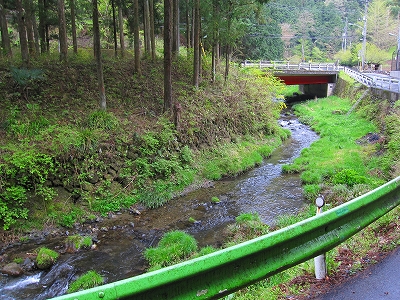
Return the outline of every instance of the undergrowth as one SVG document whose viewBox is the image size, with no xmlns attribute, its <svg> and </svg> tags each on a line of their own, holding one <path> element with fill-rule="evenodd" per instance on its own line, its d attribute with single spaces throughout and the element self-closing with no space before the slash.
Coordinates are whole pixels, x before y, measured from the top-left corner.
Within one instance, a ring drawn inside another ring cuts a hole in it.
<svg viewBox="0 0 400 300">
<path fill-rule="evenodd" d="M 6 230 L 13 228 L 22 230 L 30 226 L 42 228 L 45 224 L 72 227 L 94 213 L 105 215 L 110 212 L 123 210 L 139 202 L 151 208 L 163 205 L 176 193 L 194 182 L 205 179 L 218 179 L 224 176 L 234 176 L 260 163 L 289 134 L 278 126 L 276 120 L 282 107 L 275 99 L 283 90 L 283 86 L 274 76 L 249 69 L 232 68 L 232 73 L 228 82 L 223 82 L 221 78 L 211 85 L 207 79 L 210 65 L 209 57 L 203 57 L 203 80 L 198 91 L 192 88 L 189 74 L 192 66 L 190 57 L 181 57 L 175 63 L 173 78 L 174 101 L 181 106 L 179 124 L 176 128 L 169 115 L 163 113 L 163 91 L 162 58 L 153 61 L 143 60 L 143 76 L 133 75 L 133 59 L 129 54 L 123 59 L 104 55 L 104 72 L 106 80 L 107 111 L 98 110 L 97 80 L 91 53 L 82 49 L 66 63 L 60 63 L 55 55 L 42 56 L 32 60 L 32 67 L 28 69 L 7 66 L 8 62 L 1 61 L 0 81 L 3 86 L 0 95 L 4 100 L 0 104 L 0 215 L 2 228 Z M 232 161 L 225 159 L 228 154 Z"/>
</svg>

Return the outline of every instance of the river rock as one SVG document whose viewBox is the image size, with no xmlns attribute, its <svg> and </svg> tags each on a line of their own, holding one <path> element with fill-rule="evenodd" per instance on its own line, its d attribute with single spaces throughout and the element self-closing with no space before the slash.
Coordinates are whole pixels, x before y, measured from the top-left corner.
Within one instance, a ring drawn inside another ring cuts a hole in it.
<svg viewBox="0 0 400 300">
<path fill-rule="evenodd" d="M 6 274 L 11 276 L 16 277 L 20 276 L 24 274 L 24 272 L 21 266 L 18 264 L 14 262 L 13 262 L 4 266 L 0 271 L 1 273 Z"/>
<path fill-rule="evenodd" d="M 35 262 L 31 259 L 27 257 L 22 264 L 22 269 L 26 272 L 30 272 L 34 270 L 35 270 L 36 266 L 35 267 Z"/>
</svg>

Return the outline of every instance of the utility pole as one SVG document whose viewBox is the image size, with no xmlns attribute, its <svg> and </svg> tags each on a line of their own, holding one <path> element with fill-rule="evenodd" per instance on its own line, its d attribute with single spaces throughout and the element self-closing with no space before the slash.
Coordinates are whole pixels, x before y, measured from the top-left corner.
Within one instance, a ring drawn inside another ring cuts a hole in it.
<svg viewBox="0 0 400 300">
<path fill-rule="evenodd" d="M 342 50 L 345 51 L 347 50 L 347 34 L 348 24 L 348 20 L 346 16 L 346 20 L 344 30 L 342 42 Z"/>
<path fill-rule="evenodd" d="M 397 40 L 397 45 L 396 62 L 396 71 L 399 71 L 400 69 L 400 25 L 399 28 Z"/>
<path fill-rule="evenodd" d="M 363 37 L 362 50 L 362 58 L 361 67 L 361 71 L 363 71 L 365 66 L 366 52 L 366 43 L 367 25 L 367 20 L 368 4 L 368 0 L 366 0 L 365 3 L 365 10 L 363 19 L 364 23 L 363 31 L 362 33 Z"/>
</svg>

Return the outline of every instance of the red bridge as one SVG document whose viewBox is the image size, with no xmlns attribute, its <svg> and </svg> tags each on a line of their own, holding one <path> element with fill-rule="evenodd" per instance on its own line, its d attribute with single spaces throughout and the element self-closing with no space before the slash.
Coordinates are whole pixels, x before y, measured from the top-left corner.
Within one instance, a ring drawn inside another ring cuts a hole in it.
<svg viewBox="0 0 400 300">
<path fill-rule="evenodd" d="M 287 85 L 299 85 L 301 91 L 305 94 L 320 97 L 325 97 L 331 95 L 336 84 L 340 67 L 333 63 L 308 63 L 292 64 L 288 62 L 266 62 L 250 63 L 246 61 L 241 66 L 248 67 L 257 67 L 263 69 L 270 70 Z"/>
</svg>

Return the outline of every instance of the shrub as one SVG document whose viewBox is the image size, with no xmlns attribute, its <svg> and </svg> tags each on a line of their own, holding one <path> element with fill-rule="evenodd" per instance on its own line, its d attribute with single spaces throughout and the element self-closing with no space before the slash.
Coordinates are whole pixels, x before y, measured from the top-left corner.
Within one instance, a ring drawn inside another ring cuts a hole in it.
<svg viewBox="0 0 400 300">
<path fill-rule="evenodd" d="M 3 193 L 0 193 L 0 220 L 2 221 L 4 230 L 9 230 L 10 226 L 16 223 L 17 219 L 21 218 L 28 219 L 28 209 L 23 206 L 27 200 L 26 190 L 21 186 L 12 186 L 5 189 Z"/>
<path fill-rule="evenodd" d="M 87 289 L 102 285 L 104 281 L 103 277 L 95 271 L 91 270 L 84 274 L 74 281 L 72 282 L 67 291 L 67 293 L 73 293 L 78 291 Z"/>
<path fill-rule="evenodd" d="M 4 165 L 5 172 L 9 179 L 17 182 L 21 185 L 31 188 L 36 187 L 37 184 L 41 184 L 45 182 L 49 174 L 55 171 L 53 159 L 50 155 L 40 153 L 33 149 L 19 149 L 15 150 L 13 154 L 3 157 L 7 165 Z"/>
<path fill-rule="evenodd" d="M 44 74 L 43 70 L 39 69 L 35 69 L 17 68 L 12 67 L 11 70 L 11 74 L 13 78 L 18 85 L 20 89 L 21 94 L 24 96 L 25 100 L 28 100 L 28 92 L 32 86 L 33 87 L 36 82 L 44 80 Z"/>
<path fill-rule="evenodd" d="M 23 87 L 25 87 L 29 84 L 35 82 L 33 81 L 43 80 L 44 78 L 44 74 L 43 70 L 37 69 L 14 68 L 12 66 L 11 70 L 11 74 L 13 78 L 17 84 Z"/>
<path fill-rule="evenodd" d="M 193 155 L 191 149 L 186 145 L 181 149 L 180 153 L 181 157 L 181 161 L 185 164 L 189 164 L 193 162 Z"/>
</svg>

